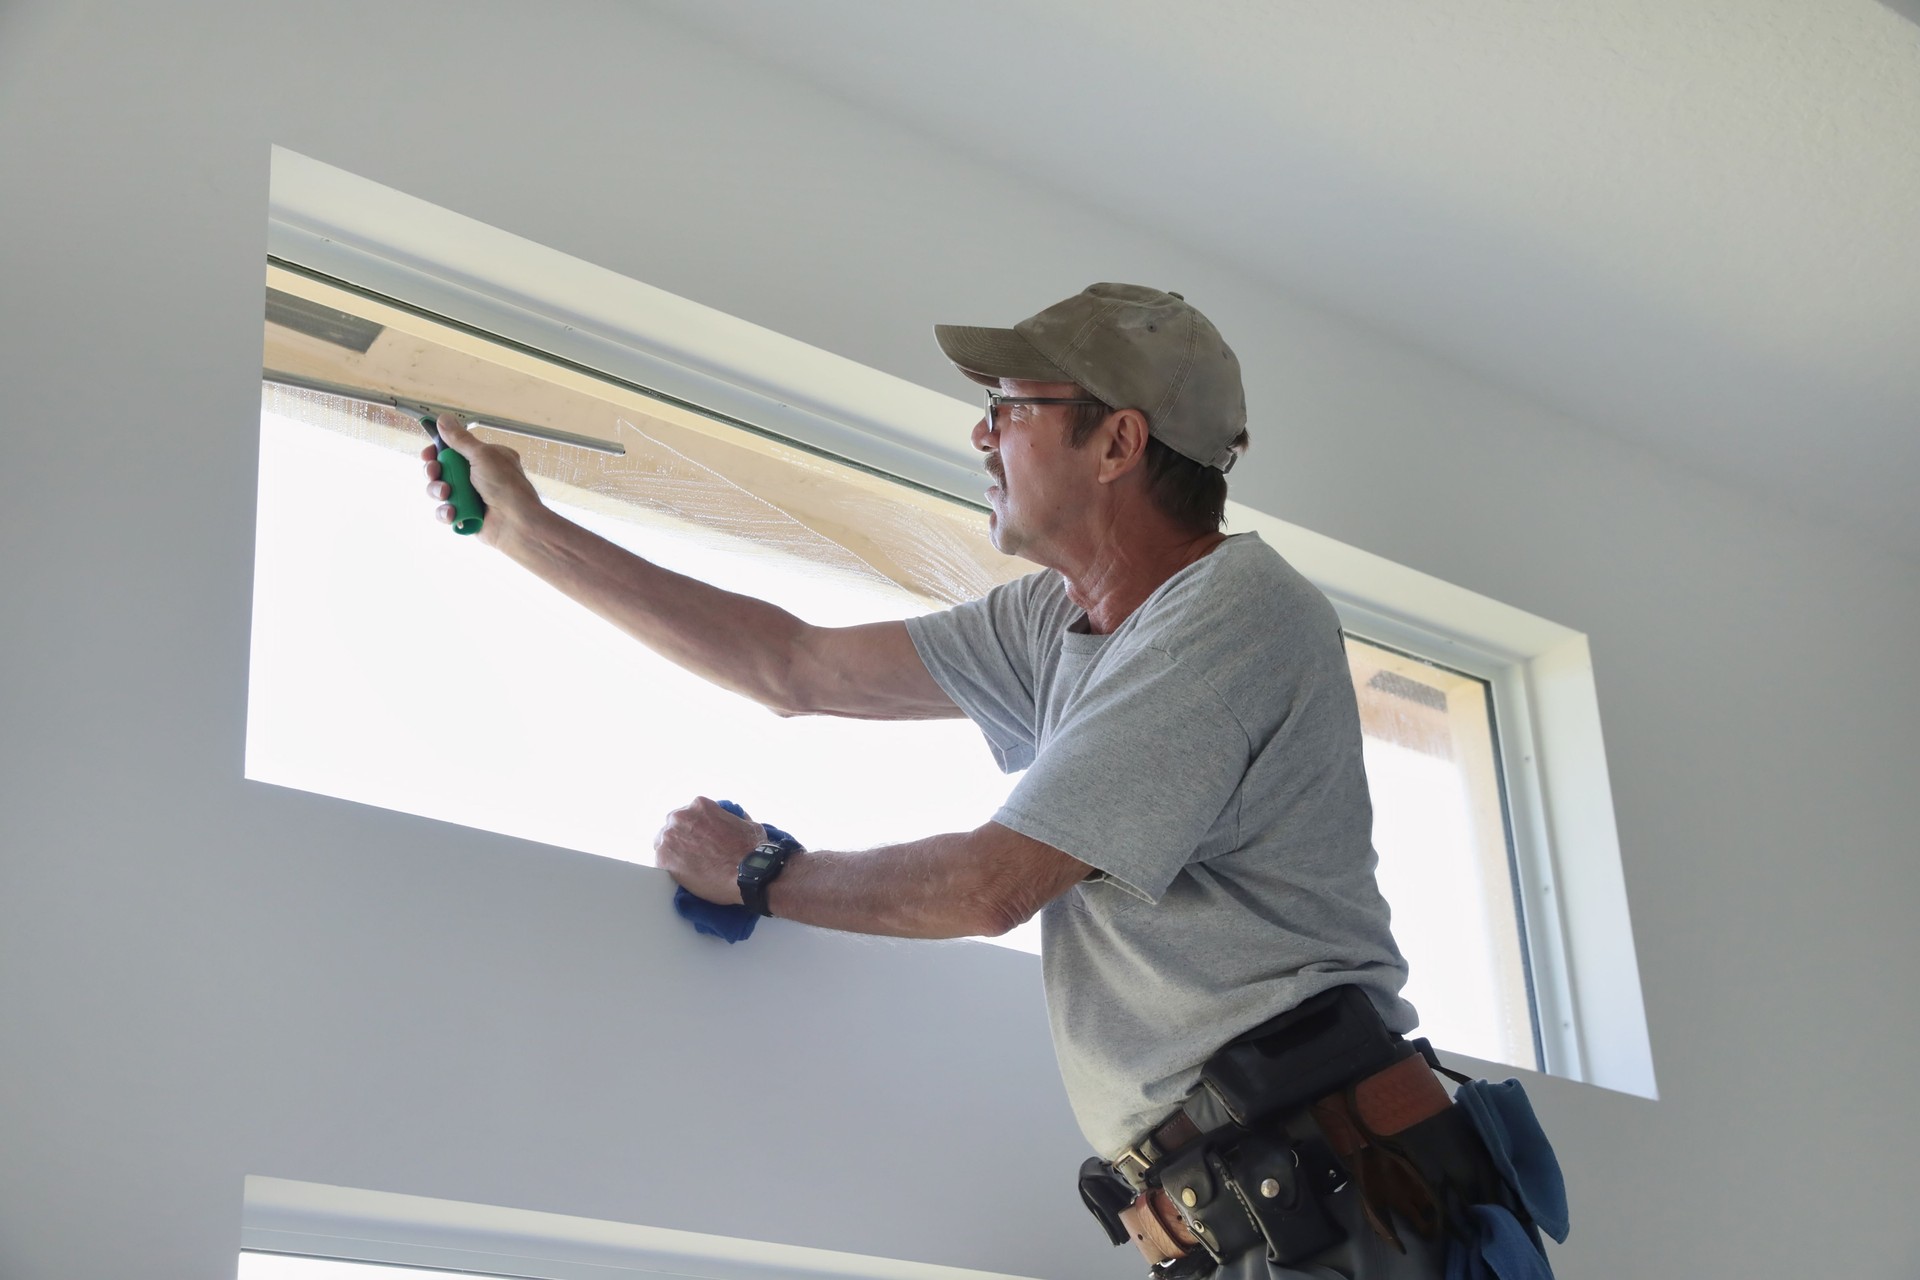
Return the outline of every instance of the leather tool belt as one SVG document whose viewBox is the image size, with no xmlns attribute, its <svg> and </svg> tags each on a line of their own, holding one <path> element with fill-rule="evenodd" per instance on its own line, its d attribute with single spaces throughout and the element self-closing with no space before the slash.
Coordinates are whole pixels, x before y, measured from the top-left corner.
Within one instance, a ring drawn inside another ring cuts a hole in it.
<svg viewBox="0 0 1920 1280">
<path fill-rule="evenodd" d="M 1201 1276 L 1255 1246 L 1281 1266 L 1304 1261 L 1346 1238 L 1325 1202 L 1351 1181 L 1358 1181 L 1370 1225 L 1393 1243 L 1395 1214 L 1426 1236 L 1439 1231 L 1443 1209 L 1427 1175 L 1432 1161 L 1404 1149 L 1400 1140 L 1446 1114 L 1453 1103 L 1433 1072 L 1425 1043 L 1410 1044 L 1385 1029 L 1365 992 L 1350 985 L 1325 992 L 1226 1045 L 1203 1065 L 1200 1086 L 1230 1118 L 1229 1124 L 1204 1132 L 1187 1105 L 1110 1160 L 1090 1159 L 1080 1169 L 1081 1196 L 1116 1245 L 1131 1240 L 1161 1280 Z"/>
</svg>

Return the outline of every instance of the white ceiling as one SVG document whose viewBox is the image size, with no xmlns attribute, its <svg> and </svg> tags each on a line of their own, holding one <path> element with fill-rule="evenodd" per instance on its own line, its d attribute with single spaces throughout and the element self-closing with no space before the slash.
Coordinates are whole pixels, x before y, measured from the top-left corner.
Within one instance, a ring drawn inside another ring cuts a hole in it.
<svg viewBox="0 0 1920 1280">
<path fill-rule="evenodd" d="M 673 18 L 869 109 L 1460 363 L 1605 430 L 1920 560 L 1920 227 L 1920 27 L 1875 0 L 1612 0 L 1587 6 L 1532 0 L 811 0 L 657 0 Z"/>
</svg>

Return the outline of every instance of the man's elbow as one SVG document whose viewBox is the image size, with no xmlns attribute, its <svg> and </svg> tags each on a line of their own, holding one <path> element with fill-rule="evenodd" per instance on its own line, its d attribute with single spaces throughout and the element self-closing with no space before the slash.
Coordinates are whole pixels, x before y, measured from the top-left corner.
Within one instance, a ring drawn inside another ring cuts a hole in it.
<svg viewBox="0 0 1920 1280">
<path fill-rule="evenodd" d="M 978 894 L 973 906 L 972 916 L 976 927 L 972 931 L 974 936 L 1001 937 L 1029 921 L 1043 904 L 1034 900 L 1034 896 L 1026 886 L 992 886 Z"/>
<path fill-rule="evenodd" d="M 1046 906 L 1090 873 L 1093 868 L 1053 847 L 1012 832 L 996 822 L 989 822 L 972 834 L 978 853 L 968 861 L 973 874 L 970 894 L 966 895 L 973 904 L 978 936 L 999 937 L 1027 923 Z"/>
<path fill-rule="evenodd" d="M 1031 916 L 1022 916 L 1015 912 L 1002 910 L 983 912 L 977 918 L 978 922 L 977 926 L 966 931 L 965 936 L 988 938 L 998 938 L 1004 936 L 1025 922 Z"/>
<path fill-rule="evenodd" d="M 779 652 L 779 658 L 764 675 L 756 699 L 764 707 L 782 719 L 821 714 L 824 704 L 820 687 L 823 669 L 817 650 L 820 628 L 799 623 Z"/>
</svg>

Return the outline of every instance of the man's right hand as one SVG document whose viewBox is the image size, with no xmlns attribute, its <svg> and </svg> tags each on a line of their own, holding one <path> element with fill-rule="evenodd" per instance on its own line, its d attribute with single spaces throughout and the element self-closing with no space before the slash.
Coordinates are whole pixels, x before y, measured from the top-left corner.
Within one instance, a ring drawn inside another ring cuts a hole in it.
<svg viewBox="0 0 1920 1280">
<path fill-rule="evenodd" d="M 521 531 L 546 508 L 526 475 L 517 451 L 506 446 L 482 441 L 471 434 L 458 416 L 448 413 L 436 414 L 436 425 L 445 444 L 469 460 L 472 483 L 488 508 L 478 539 L 489 545 L 498 545 L 506 538 Z M 430 442 L 421 452 L 428 478 L 427 495 L 441 503 L 435 513 L 442 524 L 451 524 L 456 516 L 449 499 L 450 487 L 442 478 L 436 450 Z"/>
</svg>

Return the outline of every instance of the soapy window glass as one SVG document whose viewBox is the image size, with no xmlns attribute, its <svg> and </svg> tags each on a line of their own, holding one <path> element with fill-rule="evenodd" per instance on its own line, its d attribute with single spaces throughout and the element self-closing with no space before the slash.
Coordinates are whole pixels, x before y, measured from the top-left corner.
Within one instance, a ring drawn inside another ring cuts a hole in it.
<svg viewBox="0 0 1920 1280">
<path fill-rule="evenodd" d="M 676 668 L 497 554 L 435 522 L 417 455 L 427 439 L 414 417 L 369 398 L 457 407 L 479 414 L 476 434 L 515 447 L 546 501 L 567 517 L 663 566 L 778 605 L 817 625 L 901 618 L 968 600 L 1035 567 L 991 548 L 982 511 L 297 271 L 269 268 L 261 413 L 261 469 L 246 767 L 249 778 L 611 857 L 650 863 L 652 838 L 667 812 L 700 795 L 733 800 L 812 846 L 855 849 L 979 826 L 1010 790 L 971 723 L 783 719 Z M 1426 1032 L 1445 1048 L 1518 1065 L 1537 1065 L 1482 684 L 1353 638 L 1348 651 L 1361 706 L 1381 872 Z M 1000 941 L 1037 951 L 1038 919 Z M 485 426 L 489 420 L 534 429 L 538 438 Z"/>
<path fill-rule="evenodd" d="M 261 421 L 262 446 L 246 768 L 247 777 L 607 856 L 650 863 L 652 838 L 668 812 L 699 795 L 728 799 L 818 847 L 860 848 L 980 825 L 1011 789 L 968 721 L 864 723 L 823 717 L 781 718 L 676 668 L 497 554 L 435 522 L 417 454 L 428 437 L 407 414 L 286 385 L 297 380 L 477 410 L 595 442 L 596 448 L 475 429 L 518 450 L 543 497 L 564 515 L 663 566 L 772 602 L 814 623 L 844 626 L 944 608 L 1033 568 L 993 551 L 981 517 L 969 508 L 554 365 L 277 267 L 270 272 Z M 1012 943 L 1037 950 L 1037 925 Z"/>
</svg>

